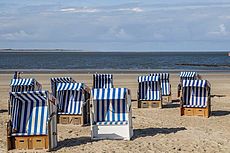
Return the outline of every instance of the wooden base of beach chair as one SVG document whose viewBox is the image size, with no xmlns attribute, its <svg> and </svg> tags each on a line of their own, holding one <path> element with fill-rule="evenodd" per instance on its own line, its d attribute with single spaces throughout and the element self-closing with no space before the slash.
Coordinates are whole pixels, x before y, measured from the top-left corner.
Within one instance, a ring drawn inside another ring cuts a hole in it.
<svg viewBox="0 0 230 153">
<path fill-rule="evenodd" d="M 162 102 L 160 101 L 138 101 L 138 108 L 162 108 Z"/>
<path fill-rule="evenodd" d="M 171 95 L 169 96 L 162 96 L 162 102 L 163 104 L 167 104 L 172 102 L 172 96 Z"/>
<path fill-rule="evenodd" d="M 187 116 L 194 116 L 209 117 L 210 115 L 210 111 L 208 107 L 204 108 L 181 108 L 181 116 L 184 116 L 182 115 Z"/>
<path fill-rule="evenodd" d="M 10 137 L 10 141 L 8 145 L 12 146 L 11 147 L 10 149 L 25 150 L 33 149 L 38 150 L 48 149 L 48 147 L 49 141 L 48 136 L 44 135 L 46 136 L 42 135 L 44 136 L 14 136 Z"/>
<path fill-rule="evenodd" d="M 58 123 L 63 124 L 70 124 L 79 125 L 83 125 L 83 117 L 80 115 L 58 115 Z"/>
</svg>

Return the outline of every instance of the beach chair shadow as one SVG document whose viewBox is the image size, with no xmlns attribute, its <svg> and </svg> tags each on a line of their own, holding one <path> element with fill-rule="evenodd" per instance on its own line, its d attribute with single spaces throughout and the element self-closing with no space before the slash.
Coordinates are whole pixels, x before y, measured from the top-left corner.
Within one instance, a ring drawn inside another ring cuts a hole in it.
<svg viewBox="0 0 230 153">
<path fill-rule="evenodd" d="M 6 109 L 2 109 L 1 108 L 0 113 L 4 113 L 9 111 Z"/>
<path fill-rule="evenodd" d="M 57 147 L 52 150 L 55 151 L 56 151 L 66 147 L 66 148 L 71 147 L 78 146 L 84 144 L 90 143 L 94 141 L 94 142 L 98 140 L 91 140 L 91 137 L 78 137 L 76 138 L 65 139 L 63 140 L 58 142 L 58 143 Z"/>
<path fill-rule="evenodd" d="M 134 129 L 134 135 L 133 139 L 138 139 L 136 138 L 142 137 L 153 136 L 157 134 L 167 134 L 174 133 L 184 130 L 188 130 L 184 127 L 179 127 L 175 128 L 154 128 L 138 129 Z"/>
<path fill-rule="evenodd" d="M 214 111 L 210 112 L 212 113 L 212 116 L 226 116 L 230 114 L 230 111 L 226 111 L 216 110 L 218 111 Z"/>
<path fill-rule="evenodd" d="M 179 108 L 180 106 L 180 104 L 178 103 L 170 103 L 166 105 L 163 105 L 163 108 Z"/>
</svg>

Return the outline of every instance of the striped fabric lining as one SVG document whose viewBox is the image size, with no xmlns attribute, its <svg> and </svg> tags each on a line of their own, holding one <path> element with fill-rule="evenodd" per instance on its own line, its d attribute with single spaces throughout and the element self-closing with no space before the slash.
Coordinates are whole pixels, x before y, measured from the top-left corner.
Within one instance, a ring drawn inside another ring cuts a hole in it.
<svg viewBox="0 0 230 153">
<path fill-rule="evenodd" d="M 96 125 L 127 125 L 128 123 L 128 121 L 110 121 L 112 122 L 106 121 L 108 122 L 97 122 Z"/>
<path fill-rule="evenodd" d="M 85 99 L 83 94 L 83 90 L 84 84 L 82 83 L 59 83 L 57 87 L 57 98 L 59 102 L 58 104 L 59 112 L 58 114 L 82 114 L 82 107 L 84 103 Z"/>
<path fill-rule="evenodd" d="M 182 94 L 183 100 L 183 106 L 186 107 L 207 107 L 208 97 L 209 95 L 207 87 L 209 87 L 208 82 L 209 81 L 203 80 L 184 80 L 183 83 L 183 96 Z"/>
<path fill-rule="evenodd" d="M 70 77 L 54 77 L 56 78 L 51 78 L 51 87 L 52 93 L 56 99 L 57 84 L 60 83 L 69 83 L 74 82 L 72 83 L 77 82 Z"/>
<path fill-rule="evenodd" d="M 17 117 L 12 119 L 12 129 L 13 135 L 40 135 L 47 134 L 47 130 L 48 112 L 46 103 L 47 101 L 47 91 L 30 91 L 28 92 L 13 92 L 9 93 L 11 94 L 13 98 L 18 99 L 19 104 L 18 102 L 17 108 L 18 107 L 17 111 L 19 112 Z"/>
<path fill-rule="evenodd" d="M 126 104 L 127 104 L 125 99 L 116 99 L 110 100 L 112 99 L 109 99 L 105 100 L 95 100 L 94 103 L 95 112 L 96 112 L 94 117 L 94 121 L 98 124 L 100 125 L 120 123 L 123 122 L 128 121 L 128 115 L 127 108 Z"/>
<path fill-rule="evenodd" d="M 103 100 L 110 99 L 125 99 L 127 94 L 128 90 L 127 88 L 100 88 L 96 89 L 92 89 L 93 99 L 96 100 L 100 100 L 105 99 Z"/>
<path fill-rule="evenodd" d="M 94 118 L 95 124 L 100 125 L 117 125 L 126 124 L 128 121 L 128 111 L 126 98 L 128 93 L 128 89 L 126 88 L 108 88 L 106 89 L 94 89 L 92 90 L 93 98 L 93 103 L 95 115 Z"/>
<path fill-rule="evenodd" d="M 169 73 L 152 73 L 154 74 L 150 74 L 150 76 L 159 76 L 160 77 L 161 85 L 162 92 L 162 96 L 169 96 L 171 93 L 171 89 L 169 81 Z"/>
<path fill-rule="evenodd" d="M 10 84 L 11 88 L 11 92 L 18 92 L 29 91 L 38 90 L 42 90 L 41 88 L 41 84 L 34 79 L 32 78 L 24 78 L 22 79 L 12 79 Z"/>
<path fill-rule="evenodd" d="M 34 78 L 24 78 L 22 79 L 12 79 L 10 84 L 11 88 L 11 92 L 22 92 L 27 91 L 42 90 L 41 87 L 42 87 L 41 84 L 37 82 Z M 11 120 L 16 121 L 19 115 L 19 100 L 12 97 L 12 95 L 10 95 L 10 102 L 11 108 L 10 112 L 11 116 Z M 13 123 L 14 127 L 12 128 L 18 127 L 18 122 Z"/>
<path fill-rule="evenodd" d="M 198 76 L 197 72 L 181 72 L 180 74 L 180 78 L 183 80 L 193 80 L 197 79 L 197 74 Z"/>
<path fill-rule="evenodd" d="M 10 85 L 11 86 L 29 86 L 34 85 L 34 81 L 35 82 L 33 78 L 26 78 L 24 79 L 12 79 Z"/>
<path fill-rule="evenodd" d="M 77 90 L 78 91 L 83 88 L 84 84 L 82 83 L 58 83 L 57 86 L 57 91 L 68 90 Z"/>
<path fill-rule="evenodd" d="M 158 76 L 139 76 L 138 78 L 139 86 L 138 91 L 139 89 L 139 100 L 161 100 L 161 97 L 160 92 L 161 88 L 160 81 Z"/>
<path fill-rule="evenodd" d="M 94 74 L 93 77 L 93 88 L 113 88 L 113 75 L 111 74 Z"/>
<path fill-rule="evenodd" d="M 158 76 L 139 76 L 138 78 L 138 82 L 146 82 L 153 81 L 157 82 L 160 81 L 160 77 Z"/>
<path fill-rule="evenodd" d="M 205 87 L 210 87 L 210 83 L 206 80 L 183 80 L 183 87 L 202 87 L 207 88 Z"/>
</svg>

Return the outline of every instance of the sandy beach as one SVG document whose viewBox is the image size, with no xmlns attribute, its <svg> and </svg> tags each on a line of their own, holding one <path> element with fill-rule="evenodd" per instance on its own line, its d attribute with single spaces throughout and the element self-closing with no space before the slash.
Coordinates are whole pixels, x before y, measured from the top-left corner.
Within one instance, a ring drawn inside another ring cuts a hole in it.
<svg viewBox="0 0 230 153">
<path fill-rule="evenodd" d="M 209 153 L 222 152 L 230 152 L 230 73 L 200 73 L 203 79 L 209 80 L 211 84 L 211 95 L 217 95 L 213 97 L 211 101 L 212 116 L 209 118 L 179 116 L 179 103 L 174 103 L 166 106 L 162 109 L 137 109 L 137 104 L 134 100 L 132 107 L 133 113 L 134 138 L 130 141 L 116 140 L 108 140 L 92 141 L 90 137 L 90 126 L 83 127 L 74 125 L 58 125 L 58 146 L 55 150 L 58 152 L 119 152 L 117 153 L 126 152 L 178 152 L 205 152 Z M 12 78 L 12 74 L 0 74 L 0 133 L 0 152 L 6 152 L 6 122 L 8 117 L 7 106 L 10 79 Z M 84 82 L 90 87 L 92 87 L 92 74 L 23 74 L 23 77 L 32 77 L 39 81 L 45 90 L 50 90 L 50 78 L 57 76 L 71 76 L 78 82 Z M 131 74 L 114 74 L 114 83 L 115 87 L 125 87 L 131 89 L 132 99 L 136 99 L 137 89 L 137 77 L 143 74 L 133 73 Z M 173 100 L 176 100 L 177 91 L 177 87 L 179 80 L 178 72 L 177 74 L 170 74 L 170 80 L 172 87 Z"/>
</svg>

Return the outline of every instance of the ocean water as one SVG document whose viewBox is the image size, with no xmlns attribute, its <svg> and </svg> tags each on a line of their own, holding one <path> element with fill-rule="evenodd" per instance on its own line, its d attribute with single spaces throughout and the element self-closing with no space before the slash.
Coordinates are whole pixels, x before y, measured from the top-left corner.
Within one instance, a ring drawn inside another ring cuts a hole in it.
<svg viewBox="0 0 230 153">
<path fill-rule="evenodd" d="M 204 70 L 222 70 L 226 71 L 230 70 L 230 58 L 226 52 L 210 52 L 212 53 L 205 52 L 201 53 L 171 52 L 169 53 L 151 52 L 91 52 L 29 52 L 0 52 L 0 70 L 9 69 L 126 69 L 130 70 L 153 69 L 169 69 Z"/>
</svg>

